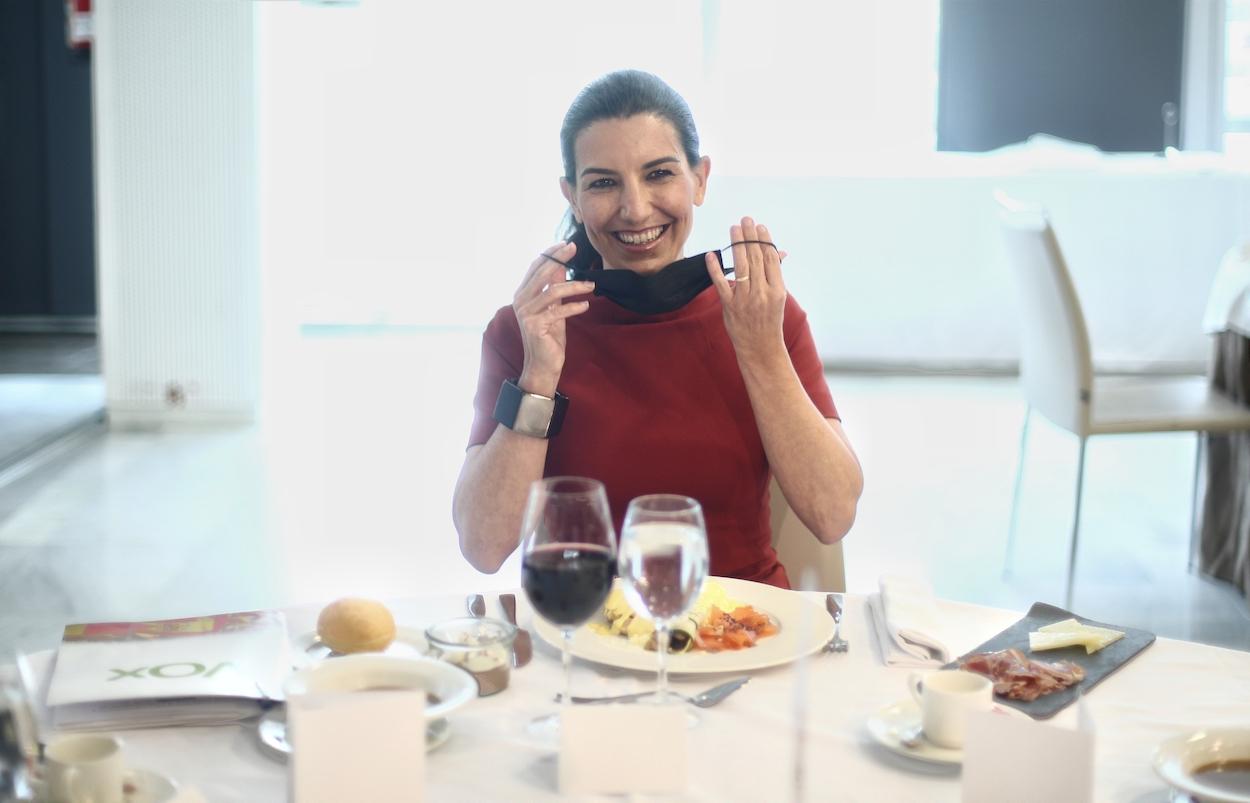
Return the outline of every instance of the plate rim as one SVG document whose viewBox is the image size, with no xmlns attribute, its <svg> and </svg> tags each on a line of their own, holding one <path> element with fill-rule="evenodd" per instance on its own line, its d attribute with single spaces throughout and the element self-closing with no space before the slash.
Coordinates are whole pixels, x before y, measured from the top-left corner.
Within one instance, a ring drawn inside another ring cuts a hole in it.
<svg viewBox="0 0 1250 803">
<path fill-rule="evenodd" d="M 1239 795 L 1229 796 L 1224 790 L 1214 790 L 1194 780 L 1185 764 L 1184 757 L 1187 751 L 1185 745 L 1198 736 L 1209 737 L 1236 733 L 1247 745 L 1247 757 L 1250 758 L 1250 728 L 1229 726 L 1223 727 L 1203 728 L 1167 738 L 1156 746 L 1151 763 L 1156 775 L 1171 787 L 1216 803 L 1250 803 L 1250 795 Z"/>
<path fill-rule="evenodd" d="M 816 602 L 801 592 L 743 579 L 719 576 L 708 576 L 706 580 L 721 583 L 729 595 L 749 604 L 756 605 L 748 597 L 755 593 L 772 594 L 794 594 L 798 605 L 811 605 L 815 636 L 810 644 L 801 644 L 793 654 L 735 662 L 725 666 L 691 667 L 683 665 L 682 659 L 686 654 L 670 655 L 666 672 L 671 675 L 704 675 L 754 671 L 786 665 L 802 657 L 818 652 L 832 636 L 835 625 L 827 612 Z M 634 653 L 624 652 L 625 656 L 635 655 L 645 660 L 620 662 L 596 652 L 587 655 L 584 641 L 579 643 L 578 636 L 588 633 L 599 639 L 584 623 L 574 631 L 570 653 L 573 657 L 600 665 L 655 675 L 658 670 L 653 652 Z M 536 615 L 533 621 L 534 631 L 546 644 L 561 650 L 562 638 L 559 629 Z M 735 656 L 758 656 L 743 649 L 729 653 Z M 778 613 L 761 604 L 761 609 L 775 619 Z M 797 625 L 781 621 L 783 627 Z"/>
<path fill-rule="evenodd" d="M 475 677 L 465 669 L 429 656 L 406 656 L 388 655 L 384 653 L 355 653 L 337 657 L 337 666 L 344 666 L 345 662 L 358 663 L 366 661 L 379 661 L 385 663 L 406 664 L 437 666 L 440 672 L 448 670 L 460 677 L 464 685 L 456 695 L 447 698 L 432 706 L 427 706 L 424 712 L 427 723 L 439 718 L 445 718 L 453 711 L 462 707 L 478 697 L 479 686 Z M 288 675 L 283 684 L 284 698 L 290 698 L 287 685 L 301 676 L 315 671 L 326 662 L 322 661 L 298 669 Z"/>
</svg>

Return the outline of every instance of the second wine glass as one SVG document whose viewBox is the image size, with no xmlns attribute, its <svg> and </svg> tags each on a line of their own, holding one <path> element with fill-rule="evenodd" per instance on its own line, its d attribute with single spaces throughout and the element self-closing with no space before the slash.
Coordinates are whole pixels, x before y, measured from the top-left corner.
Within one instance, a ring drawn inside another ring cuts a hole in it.
<svg viewBox="0 0 1250 803">
<path fill-rule="evenodd" d="M 631 607 L 654 622 L 656 630 L 656 648 L 658 656 L 657 701 L 667 703 L 667 657 L 672 626 L 696 601 L 708 571 L 708 550 L 705 524 L 701 505 L 691 497 L 669 494 L 655 494 L 635 498 L 629 503 L 623 524 L 618 555 L 618 572 Z"/>
</svg>

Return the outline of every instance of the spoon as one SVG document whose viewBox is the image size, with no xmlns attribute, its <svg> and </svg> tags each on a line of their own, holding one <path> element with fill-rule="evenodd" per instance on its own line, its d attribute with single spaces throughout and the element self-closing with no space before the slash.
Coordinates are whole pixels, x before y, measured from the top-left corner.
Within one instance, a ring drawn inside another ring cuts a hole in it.
<svg viewBox="0 0 1250 803">
<path fill-rule="evenodd" d="M 711 688 L 689 697 L 669 690 L 668 694 L 702 708 L 707 708 L 717 704 L 750 680 L 750 676 L 743 676 Z M 569 699 L 575 704 L 595 704 L 632 702 L 640 699 L 654 696 L 657 692 L 650 691 L 605 697 L 583 697 L 573 696 Z M 562 701 L 562 695 L 556 695 L 557 702 Z"/>
<path fill-rule="evenodd" d="M 909 749 L 913 749 L 920 746 L 923 741 L 923 728 L 921 724 L 914 725 L 895 730 L 895 735 L 901 745 Z"/>
</svg>

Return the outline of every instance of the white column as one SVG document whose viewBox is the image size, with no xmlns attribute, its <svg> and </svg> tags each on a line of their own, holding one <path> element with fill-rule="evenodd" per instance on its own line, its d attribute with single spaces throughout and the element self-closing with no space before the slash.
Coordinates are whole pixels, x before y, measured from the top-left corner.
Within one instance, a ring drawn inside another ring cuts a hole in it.
<svg viewBox="0 0 1250 803">
<path fill-rule="evenodd" d="M 256 123 L 252 3 L 211 0 L 100 0 L 96 3 L 93 66 L 99 314 L 103 368 L 110 421 L 115 424 L 159 424 L 175 421 L 242 422 L 253 419 L 258 401 L 260 340 Z"/>
</svg>

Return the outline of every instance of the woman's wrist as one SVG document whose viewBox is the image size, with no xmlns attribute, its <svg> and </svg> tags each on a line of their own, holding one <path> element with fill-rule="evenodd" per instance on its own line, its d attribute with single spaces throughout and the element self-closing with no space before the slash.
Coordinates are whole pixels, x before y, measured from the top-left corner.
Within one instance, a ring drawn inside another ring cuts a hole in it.
<svg viewBox="0 0 1250 803">
<path fill-rule="evenodd" d="M 524 368 L 516 384 L 525 392 L 543 396 L 553 399 L 560 377 L 560 371 L 537 371 Z"/>
<path fill-rule="evenodd" d="M 768 342 L 762 343 L 758 342 L 749 346 L 741 343 L 734 343 L 736 357 L 740 367 L 744 371 L 764 372 L 788 369 L 790 366 L 789 353 L 779 332 L 776 339 L 768 338 Z"/>
</svg>

